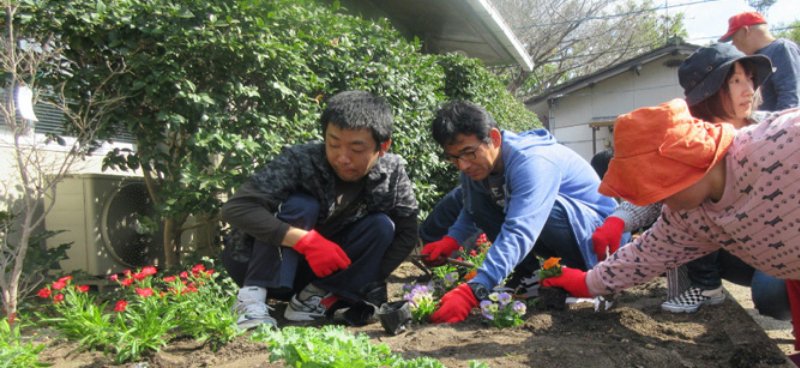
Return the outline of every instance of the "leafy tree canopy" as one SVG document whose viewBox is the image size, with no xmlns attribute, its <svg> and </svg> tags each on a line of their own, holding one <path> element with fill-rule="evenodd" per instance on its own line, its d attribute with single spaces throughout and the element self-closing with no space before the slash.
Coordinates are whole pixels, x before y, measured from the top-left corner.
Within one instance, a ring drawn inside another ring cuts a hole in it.
<svg viewBox="0 0 800 368">
<path fill-rule="evenodd" d="M 536 118 L 504 90 L 504 85 L 476 61 L 452 55 L 438 56 L 420 54 L 418 40 L 406 41 L 385 21 L 369 22 L 348 14 L 337 6 L 323 7 L 306 0 L 179 0 L 173 1 L 137 0 L 99 0 L 93 1 L 45 0 L 25 2 L 24 15 L 16 20 L 32 32 L 56 31 L 67 52 L 45 73 L 52 83 L 67 80 L 69 95 L 78 105 L 110 91 L 129 97 L 112 111 L 105 125 L 103 139 L 112 140 L 116 131 L 128 131 L 136 138 L 137 151 L 115 150 L 104 159 L 108 168 L 141 169 L 157 206 L 163 227 L 168 267 L 176 264 L 175 254 L 180 250 L 179 237 L 190 214 L 214 223 L 221 201 L 284 146 L 321 138 L 316 123 L 327 98 L 341 90 L 363 89 L 385 97 L 394 109 L 395 125 L 392 150 L 406 157 L 408 173 L 415 185 L 424 215 L 439 196 L 455 184 L 455 171 L 438 160 L 439 149 L 429 136 L 428 127 L 437 106 L 449 98 L 471 99 L 487 107 L 502 126 L 516 131 L 539 126 Z M 111 75 L 106 70 L 125 70 L 121 75 Z"/>
</svg>

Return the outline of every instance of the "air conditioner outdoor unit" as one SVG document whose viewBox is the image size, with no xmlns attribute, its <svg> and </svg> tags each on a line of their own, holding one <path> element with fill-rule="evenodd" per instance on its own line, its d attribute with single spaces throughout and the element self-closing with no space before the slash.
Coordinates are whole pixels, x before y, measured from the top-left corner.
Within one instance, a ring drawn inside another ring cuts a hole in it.
<svg viewBox="0 0 800 368">
<path fill-rule="evenodd" d="M 56 200 L 45 221 L 46 230 L 68 230 L 47 240 L 49 246 L 54 247 L 62 243 L 74 242 L 67 253 L 68 259 L 61 262 L 61 267 L 67 272 L 75 270 L 83 270 L 95 276 L 103 276 L 129 269 L 162 263 L 163 253 L 163 232 L 160 228 L 151 234 L 146 232 L 138 219 L 140 215 L 154 215 L 155 209 L 142 178 L 99 174 L 82 174 L 69 176 L 58 184 Z"/>
</svg>

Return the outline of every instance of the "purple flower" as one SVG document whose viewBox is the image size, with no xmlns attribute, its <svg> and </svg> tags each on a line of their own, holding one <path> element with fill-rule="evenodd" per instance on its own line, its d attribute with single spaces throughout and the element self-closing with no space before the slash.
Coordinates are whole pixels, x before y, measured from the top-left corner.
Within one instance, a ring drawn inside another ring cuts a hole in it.
<svg viewBox="0 0 800 368">
<path fill-rule="evenodd" d="M 515 301 L 513 305 L 513 310 L 519 314 L 520 315 L 524 315 L 526 312 L 526 305 L 523 303 L 519 301 Z"/>
<path fill-rule="evenodd" d="M 504 292 L 502 292 L 497 295 L 498 300 L 501 304 L 501 306 L 504 306 L 508 304 L 512 300 L 512 296 L 508 293 Z"/>
<path fill-rule="evenodd" d="M 490 320 L 494 320 L 494 313 L 496 312 L 497 308 L 496 304 L 488 300 L 485 300 L 480 303 L 480 307 L 482 312 L 482 314 L 486 319 Z"/>
</svg>

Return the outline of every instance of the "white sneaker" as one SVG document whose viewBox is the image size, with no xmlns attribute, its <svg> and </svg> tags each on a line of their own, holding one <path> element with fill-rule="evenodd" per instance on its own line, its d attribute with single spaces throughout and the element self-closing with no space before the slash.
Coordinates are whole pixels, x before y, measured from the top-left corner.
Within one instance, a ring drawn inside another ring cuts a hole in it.
<svg viewBox="0 0 800 368">
<path fill-rule="evenodd" d="M 301 300 L 299 294 L 295 294 L 291 299 L 286 308 L 284 316 L 287 320 L 296 321 L 310 321 L 325 318 L 325 313 L 327 309 L 326 305 L 331 305 L 335 300 L 330 301 L 333 297 L 337 300 L 339 298 L 328 292 L 325 296 L 314 295 L 309 297 L 304 300 Z"/>
<path fill-rule="evenodd" d="M 253 294 L 259 295 L 258 290 L 254 290 L 256 293 L 247 293 L 247 289 L 243 289 L 239 294 L 232 308 L 233 313 L 238 315 L 237 326 L 241 329 L 246 330 L 254 328 L 262 324 L 269 324 L 273 329 L 277 327 L 277 321 L 269 315 L 270 307 L 266 305 L 264 298 L 259 298 Z M 264 292 L 264 297 L 266 296 Z"/>
<path fill-rule="evenodd" d="M 725 295 L 722 286 L 715 289 L 702 289 L 698 287 L 692 286 L 681 294 L 674 298 L 662 303 L 662 309 L 674 313 L 695 313 L 701 305 L 717 305 L 721 303 L 725 300 Z"/>
<path fill-rule="evenodd" d="M 339 299 L 338 296 L 309 284 L 303 290 L 292 297 L 285 310 L 284 316 L 287 320 L 296 321 L 310 321 L 325 318 L 325 314 L 328 308 Z"/>
</svg>

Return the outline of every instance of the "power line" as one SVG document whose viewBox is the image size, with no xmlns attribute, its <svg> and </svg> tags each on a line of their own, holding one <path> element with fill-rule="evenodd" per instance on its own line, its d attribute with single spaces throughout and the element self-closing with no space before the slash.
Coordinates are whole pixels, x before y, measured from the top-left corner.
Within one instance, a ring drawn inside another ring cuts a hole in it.
<svg viewBox="0 0 800 368">
<path fill-rule="evenodd" d="M 660 10 L 665 10 L 671 8 L 694 5 L 718 1 L 720 0 L 702 0 L 674 5 L 657 6 L 657 7 L 628 12 L 613 14 L 588 17 L 551 23 L 541 23 L 533 25 L 511 28 L 515 30 L 519 30 L 556 25 L 577 23 L 592 20 L 599 20 L 619 18 L 631 15 L 654 12 Z"/>
</svg>

